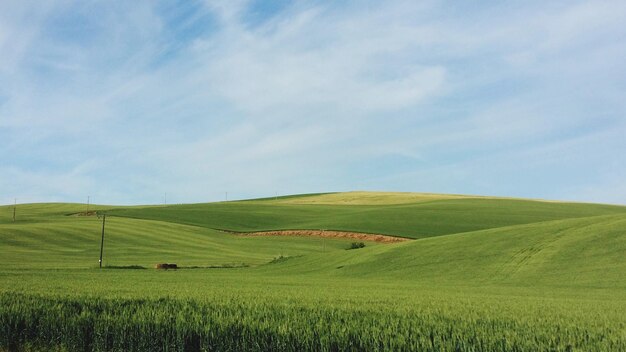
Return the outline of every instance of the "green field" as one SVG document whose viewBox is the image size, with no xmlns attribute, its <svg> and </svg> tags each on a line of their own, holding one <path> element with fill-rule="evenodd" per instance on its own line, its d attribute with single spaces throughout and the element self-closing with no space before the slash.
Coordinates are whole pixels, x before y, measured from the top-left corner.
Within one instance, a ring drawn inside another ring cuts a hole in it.
<svg viewBox="0 0 626 352">
<path fill-rule="evenodd" d="M 29 204 L 17 206 L 17 222 L 12 221 L 13 206 L 0 207 L 0 326 L 0 350 L 139 351 L 285 350 L 530 351 L 626 351 L 626 207 L 618 206 L 455 195 L 350 192 L 188 205 L 119 207 L 91 205 L 91 209 L 107 215 L 103 270 L 98 270 L 101 218 L 76 215 L 86 210 L 85 204 Z M 366 248 L 347 250 L 353 240 L 312 237 L 246 237 L 223 231 L 244 232 L 287 229 L 338 230 L 398 236 L 414 240 L 393 244 L 366 243 Z M 182 269 L 164 271 L 152 269 L 154 263 L 176 262 Z"/>
</svg>

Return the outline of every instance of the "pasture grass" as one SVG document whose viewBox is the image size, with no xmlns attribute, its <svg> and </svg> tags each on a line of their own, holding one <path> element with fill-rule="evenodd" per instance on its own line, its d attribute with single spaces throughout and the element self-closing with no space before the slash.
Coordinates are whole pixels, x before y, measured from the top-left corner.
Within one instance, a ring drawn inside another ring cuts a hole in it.
<svg viewBox="0 0 626 352">
<path fill-rule="evenodd" d="M 326 193 L 324 194 L 304 195 L 297 197 L 278 198 L 272 203 L 285 204 L 307 204 L 330 205 L 388 205 L 414 203 L 431 201 L 435 200 L 481 198 L 477 196 L 454 195 L 448 194 L 417 193 L 405 192 L 372 192 L 354 191 L 352 192 Z M 264 200 L 272 200 L 270 197 Z"/>
<path fill-rule="evenodd" d="M 252 237 L 236 236 L 206 228 L 159 221 L 124 218 L 109 216 L 106 221 L 106 227 L 103 265 L 116 266 L 138 265 L 152 267 L 155 263 L 166 262 L 176 263 L 183 267 L 195 266 L 258 265 L 265 263 L 279 256 L 293 256 L 321 252 L 342 251 L 350 246 L 350 239 L 330 239 L 294 237 Z M 0 243 L 3 253 L 3 268 L 94 268 L 98 266 L 101 232 L 101 220 L 96 217 L 78 217 L 59 215 L 48 221 L 41 219 L 27 223 L 5 224 L 0 226 Z M 372 242 L 371 246 L 378 246 L 378 243 Z"/>
<path fill-rule="evenodd" d="M 101 222 L 97 217 L 71 215 L 83 211 L 85 204 L 46 204 L 18 205 L 18 222 L 11 222 L 11 207 L 0 207 L 0 350 L 116 351 L 302 350 L 477 351 L 626 351 L 626 207 L 604 205 L 465 197 L 400 203 L 385 198 L 397 195 L 364 195 L 367 206 L 354 199 L 355 193 L 342 196 L 351 204 L 291 204 L 286 201 L 327 196 L 341 203 L 341 195 L 332 194 L 236 202 L 148 207 L 90 206 L 108 214 L 104 263 L 114 270 L 97 270 Z M 346 250 L 353 240 L 300 237 L 238 237 L 214 229 L 245 231 L 318 228 L 401 235 L 419 239 L 394 245 L 368 242 L 364 249 Z M 157 262 L 174 262 L 189 269 L 160 271 L 151 268 Z"/>
<path fill-rule="evenodd" d="M 252 274 L 244 269 L 197 271 L 114 270 L 110 271 L 74 270 L 43 272 L 39 270 L 19 273 L 20 283 L 11 290 L 0 293 L 0 322 L 5 328 L 5 347 L 13 340 L 45 349 L 52 346 L 72 350 L 176 351 L 195 350 L 328 350 L 525 351 L 529 350 L 578 351 L 617 351 L 626 349 L 624 313 L 626 306 L 625 296 L 613 290 L 487 286 L 439 285 L 384 279 L 333 278 L 316 275 L 307 276 Z"/>
<path fill-rule="evenodd" d="M 112 209 L 109 213 L 114 216 L 164 221 L 203 227 L 244 232 L 294 229 L 350 231 L 381 234 L 412 238 L 422 238 L 545 221 L 602 215 L 626 213 L 626 207 L 597 204 L 567 203 L 491 198 L 456 198 L 454 199 L 442 199 L 403 204 L 352 205 L 322 204 L 283 204 L 272 199 L 255 201 L 176 205 L 144 208 L 138 207 Z M 300 198 L 294 197 L 287 199 L 295 200 Z M 309 196 L 301 199 L 314 198 Z"/>
</svg>

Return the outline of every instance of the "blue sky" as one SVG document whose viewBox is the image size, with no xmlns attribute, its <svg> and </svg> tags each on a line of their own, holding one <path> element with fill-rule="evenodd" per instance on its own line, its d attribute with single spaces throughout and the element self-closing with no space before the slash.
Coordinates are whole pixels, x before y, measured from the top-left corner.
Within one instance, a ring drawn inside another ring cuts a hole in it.
<svg viewBox="0 0 626 352">
<path fill-rule="evenodd" d="M 509 196 L 626 204 L 626 25 L 626 1 L 480 1 L 229 1 L 9 1 L 0 3 L 0 204 L 42 201 L 85 202 L 89 194 L 93 202 L 113 204 L 162 203 L 165 192 L 169 202 L 198 202 L 242 198 L 313 192 L 364 190 L 432 192 Z"/>
</svg>

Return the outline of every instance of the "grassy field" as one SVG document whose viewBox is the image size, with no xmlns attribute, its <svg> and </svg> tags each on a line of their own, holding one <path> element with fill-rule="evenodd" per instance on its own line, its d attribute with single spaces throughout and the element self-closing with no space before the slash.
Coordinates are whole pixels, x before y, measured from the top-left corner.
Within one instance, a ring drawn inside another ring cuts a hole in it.
<svg viewBox="0 0 626 352">
<path fill-rule="evenodd" d="M 108 213 L 104 261 L 106 269 L 97 270 L 101 223 L 97 217 L 71 215 L 86 210 L 82 204 L 45 204 L 17 205 L 18 222 L 11 222 L 12 207 L 0 207 L 0 252 L 3 260 L 0 275 L 0 350 L 138 351 L 265 350 L 327 350 L 523 351 L 534 350 L 569 351 L 625 351 L 626 343 L 626 207 L 604 205 L 465 196 L 353 192 L 218 203 L 143 207 L 90 207 Z M 257 231 L 280 229 L 325 229 L 380 233 L 416 239 L 398 244 L 367 242 L 365 248 L 348 250 L 351 240 L 298 237 L 242 237 L 217 230 Z M 176 262 L 184 269 L 164 271 L 150 269 L 157 262 Z"/>
<path fill-rule="evenodd" d="M 411 238 L 421 238 L 553 220 L 624 213 L 626 207 L 594 204 L 562 203 L 509 199 L 461 197 L 450 199 L 442 195 L 439 200 L 432 195 L 427 195 L 428 201 L 423 198 L 413 203 L 396 203 L 405 200 L 405 194 L 394 197 L 385 192 L 382 197 L 369 196 L 357 204 L 342 205 L 337 194 L 333 195 L 334 204 L 304 204 L 294 203 L 299 197 L 289 197 L 285 199 L 181 205 L 145 208 L 141 207 L 112 209 L 109 213 L 116 216 L 164 221 L 216 229 L 226 229 L 236 231 L 255 231 L 289 229 L 320 229 L 354 231 L 392 235 Z M 304 202 L 324 196 L 306 196 L 301 198 Z M 353 193 L 346 193 L 346 199 L 355 202 Z"/>
</svg>

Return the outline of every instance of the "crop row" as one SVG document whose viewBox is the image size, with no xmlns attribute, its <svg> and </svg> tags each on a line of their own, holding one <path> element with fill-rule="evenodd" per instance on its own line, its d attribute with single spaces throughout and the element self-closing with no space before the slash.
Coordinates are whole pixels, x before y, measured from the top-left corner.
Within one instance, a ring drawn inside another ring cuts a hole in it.
<svg viewBox="0 0 626 352">
<path fill-rule="evenodd" d="M 623 326 L 554 318 L 522 317 L 511 319 L 507 317 L 482 316 L 469 310 L 456 312 L 435 306 L 416 309 L 389 309 L 376 305 L 359 307 L 284 303 L 261 300 L 256 302 L 227 299 L 213 302 L 164 298 L 156 299 L 107 299 L 80 297 L 53 297 L 3 293 L 0 297 L 0 348 L 10 351 L 27 350 L 112 351 L 354 351 L 370 350 L 418 351 L 517 351 L 540 350 L 564 351 L 577 350 L 626 350 Z"/>
</svg>

